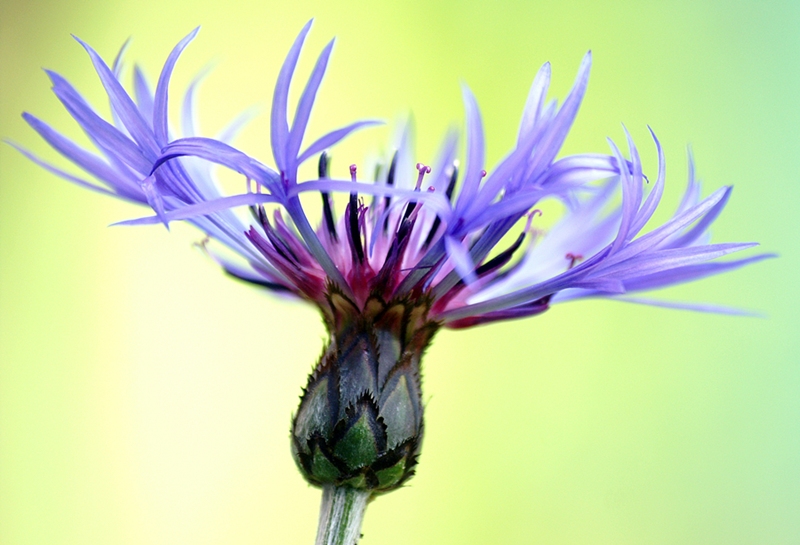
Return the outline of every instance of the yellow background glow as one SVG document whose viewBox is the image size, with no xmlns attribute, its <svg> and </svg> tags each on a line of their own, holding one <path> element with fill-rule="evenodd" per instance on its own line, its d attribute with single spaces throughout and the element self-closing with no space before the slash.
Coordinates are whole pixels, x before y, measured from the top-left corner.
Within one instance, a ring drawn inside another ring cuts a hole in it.
<svg viewBox="0 0 800 545">
<path fill-rule="evenodd" d="M 655 153 L 645 126 L 652 125 L 665 146 L 669 168 L 661 221 L 675 208 L 685 184 L 686 144 L 692 144 L 706 195 L 721 185 L 736 185 L 730 204 L 713 229 L 716 241 L 758 241 L 782 258 L 664 293 L 663 298 L 717 303 L 760 311 L 766 318 L 716 316 L 598 301 L 565 304 L 533 319 L 438 335 L 424 362 L 426 433 L 419 472 L 406 488 L 375 501 L 367 511 L 362 544 L 436 543 L 569 544 L 796 544 L 800 538 L 800 357 L 798 268 L 800 140 L 800 3 L 793 1 L 577 1 L 237 2 L 3 0 L 0 4 L 0 134 L 64 166 L 18 115 L 27 110 L 79 139 L 81 135 L 50 91 L 42 66 L 66 76 L 96 106 L 104 105 L 102 89 L 85 54 L 68 34 L 81 36 L 110 61 L 126 37 L 134 37 L 126 59 L 142 63 L 153 83 L 170 48 L 197 24 L 203 29 L 178 63 L 172 86 L 174 120 L 183 88 L 211 60 L 215 66 L 200 91 L 201 122 L 210 136 L 249 104 L 263 107 L 236 145 L 271 165 L 268 113 L 275 77 L 294 37 L 308 17 L 317 17 L 297 74 L 307 74 L 317 53 L 334 34 L 339 39 L 308 130 L 311 136 L 361 117 L 392 119 L 410 110 L 416 120 L 419 160 L 430 161 L 448 125 L 462 121 L 459 80 L 471 85 L 483 112 L 491 166 L 511 147 L 528 87 L 539 65 L 550 60 L 555 74 L 550 96 L 564 98 L 584 51 L 593 49 L 594 64 L 587 97 L 563 152 L 607 151 L 606 136 L 622 141 L 622 121 L 638 141 L 648 172 L 655 172 Z M 0 146 L 0 544 L 312 544 L 320 492 L 306 485 L 292 464 L 288 439 L 290 417 L 325 334 L 314 309 L 286 302 L 225 278 L 192 244 L 201 235 L 187 227 L 106 228 L 108 224 L 142 214 L 141 209 L 78 189 L 47 173 L 4 144 Z M 363 160 L 387 143 L 391 128 L 364 131 L 333 150 L 335 169 Z"/>
</svg>

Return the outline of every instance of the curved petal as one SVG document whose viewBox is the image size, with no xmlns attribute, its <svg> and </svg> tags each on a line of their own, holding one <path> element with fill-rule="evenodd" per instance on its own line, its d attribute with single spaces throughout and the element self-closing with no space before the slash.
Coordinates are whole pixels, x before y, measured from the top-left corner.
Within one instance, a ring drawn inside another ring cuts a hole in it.
<svg viewBox="0 0 800 545">
<path fill-rule="evenodd" d="M 300 154 L 297 160 L 297 165 L 300 165 L 311 157 L 331 147 L 346 137 L 351 133 L 362 128 L 384 124 L 379 120 L 363 120 L 351 124 L 336 130 L 330 132 L 321 137 L 314 142 L 304 151 Z"/>
<path fill-rule="evenodd" d="M 125 127 L 146 155 L 156 156 L 158 151 L 153 132 L 144 119 L 133 101 L 120 84 L 110 69 L 98 54 L 86 43 L 77 37 L 73 36 L 86 50 L 109 97 L 113 108 L 119 116 Z"/>
<path fill-rule="evenodd" d="M 153 172 L 170 159 L 183 156 L 190 156 L 199 157 L 220 164 L 240 173 L 270 189 L 275 188 L 279 179 L 277 174 L 247 155 L 226 144 L 209 138 L 199 137 L 192 137 L 177 140 L 164 147 L 161 155 L 156 161 L 152 169 Z"/>
<path fill-rule="evenodd" d="M 176 62 L 178 58 L 187 45 L 192 41 L 197 34 L 200 27 L 197 27 L 179 42 L 173 49 L 169 55 L 160 75 L 157 85 L 155 94 L 153 118 L 152 122 L 155 134 L 155 138 L 157 145 L 163 147 L 168 141 L 168 92 L 169 82 Z"/>
<path fill-rule="evenodd" d="M 288 99 L 289 89 L 294 71 L 296 67 L 303 44 L 312 24 L 313 19 L 307 22 L 295 40 L 282 66 L 274 89 L 271 119 L 271 142 L 274 158 L 279 170 L 285 171 L 287 164 L 286 150 L 289 137 L 288 112 Z"/>
<path fill-rule="evenodd" d="M 278 202 L 274 196 L 256 193 L 247 193 L 206 201 L 165 212 L 160 216 L 153 216 L 121 221 L 111 224 L 115 226 L 128 225 L 146 225 L 158 223 L 190 219 L 199 216 L 204 216 L 235 207 Z"/>
<path fill-rule="evenodd" d="M 298 163 L 297 159 L 316 95 L 324 75 L 334 42 L 332 39 L 323 50 L 318 59 L 298 103 L 289 136 L 285 153 L 287 163 L 287 169 L 294 172 Z"/>
</svg>

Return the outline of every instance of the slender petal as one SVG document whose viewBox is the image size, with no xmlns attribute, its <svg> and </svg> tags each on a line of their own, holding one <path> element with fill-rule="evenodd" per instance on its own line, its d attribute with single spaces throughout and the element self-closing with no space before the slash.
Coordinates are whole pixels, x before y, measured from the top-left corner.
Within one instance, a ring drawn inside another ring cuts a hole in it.
<svg viewBox="0 0 800 545">
<path fill-rule="evenodd" d="M 112 106 L 132 137 L 141 148 L 148 158 L 152 158 L 158 155 L 158 148 L 152 131 L 132 100 L 122 87 L 107 65 L 93 49 L 79 38 L 75 37 L 88 53 L 105 89 L 109 96 Z"/>
<path fill-rule="evenodd" d="M 292 77 L 297 64 L 302 46 L 311 26 L 313 20 L 309 20 L 298 35 L 285 60 L 279 74 L 274 92 L 273 99 L 271 125 L 271 136 L 273 155 L 277 166 L 280 171 L 286 171 L 288 159 L 286 153 L 289 138 L 288 109 L 288 95 Z"/>
<path fill-rule="evenodd" d="M 178 43 L 170 54 L 163 68 L 157 84 L 155 95 L 153 119 L 152 121 L 155 132 L 156 143 L 161 147 L 167 144 L 168 140 L 168 92 L 169 82 L 175 65 L 180 55 L 187 45 L 192 41 L 199 31 L 199 27 L 197 27 Z"/>
<path fill-rule="evenodd" d="M 328 61 L 335 41 L 331 40 L 321 53 L 298 103 L 296 112 L 293 121 L 287 144 L 286 155 L 286 159 L 291 166 L 287 165 L 287 168 L 292 171 L 296 168 L 296 162 L 316 95 L 327 67 Z"/>
</svg>

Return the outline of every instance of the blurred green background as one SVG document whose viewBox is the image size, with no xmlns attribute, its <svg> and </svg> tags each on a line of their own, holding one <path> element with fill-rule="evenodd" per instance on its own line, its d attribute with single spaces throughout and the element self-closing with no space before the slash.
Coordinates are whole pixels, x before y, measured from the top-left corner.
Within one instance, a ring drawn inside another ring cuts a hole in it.
<svg viewBox="0 0 800 545">
<path fill-rule="evenodd" d="M 595 301 L 566 304 L 528 320 L 439 335 L 425 360 L 426 435 L 419 473 L 406 488 L 373 502 L 367 513 L 362 544 L 432 543 L 575 544 L 800 544 L 800 292 L 797 282 L 800 180 L 800 3 L 795 1 L 553 2 L 223 2 L 3 0 L 0 4 L 0 134 L 55 160 L 55 156 L 18 115 L 28 110 L 74 136 L 78 131 L 50 91 L 42 66 L 66 75 L 95 105 L 104 105 L 102 90 L 86 56 L 68 34 L 80 35 L 110 61 L 125 38 L 134 36 L 127 60 L 139 60 L 154 81 L 170 48 L 196 24 L 204 28 L 179 63 L 172 86 L 173 106 L 192 76 L 213 60 L 214 69 L 200 93 L 201 121 L 209 136 L 249 104 L 264 108 L 236 144 L 270 164 L 268 110 L 275 78 L 290 43 L 308 17 L 317 17 L 299 71 L 306 75 L 318 51 L 335 34 L 339 41 L 310 126 L 311 136 L 358 118 L 415 114 L 419 159 L 430 160 L 446 127 L 462 120 L 459 80 L 471 85 L 484 112 L 490 166 L 511 147 L 529 84 L 543 61 L 554 63 L 552 96 L 564 98 L 584 51 L 592 48 L 595 61 L 588 94 L 564 152 L 607 151 L 606 136 L 622 140 L 621 121 L 632 130 L 652 173 L 656 157 L 645 126 L 652 125 L 666 147 L 669 177 L 661 220 L 675 207 L 685 184 L 686 144 L 692 144 L 706 192 L 735 183 L 732 201 L 714 229 L 716 241 L 758 241 L 782 258 L 662 294 L 667 299 L 714 302 L 759 311 L 767 318 L 734 318 Z M 320 352 L 325 332 L 314 310 L 272 298 L 226 278 L 191 244 L 201 236 L 187 227 L 107 228 L 108 223 L 140 215 L 142 211 L 58 181 L 4 144 L 0 148 L 0 544 L 132 544 L 313 543 L 320 493 L 303 482 L 289 455 L 288 428 L 304 379 Z M 386 143 L 391 129 L 377 129 L 355 136 L 334 151 L 335 169 L 362 160 Z"/>
</svg>

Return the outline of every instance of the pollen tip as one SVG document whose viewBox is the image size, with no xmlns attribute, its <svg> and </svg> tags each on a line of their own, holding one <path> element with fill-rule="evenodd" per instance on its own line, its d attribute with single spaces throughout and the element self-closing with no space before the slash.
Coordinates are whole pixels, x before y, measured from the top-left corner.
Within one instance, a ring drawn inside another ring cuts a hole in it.
<svg viewBox="0 0 800 545">
<path fill-rule="evenodd" d="M 580 254 L 574 254 L 570 252 L 569 252 L 565 255 L 565 259 L 569 260 L 570 262 L 568 269 L 572 269 L 575 265 L 579 261 L 583 260 L 583 256 Z"/>
<path fill-rule="evenodd" d="M 542 211 L 538 209 L 534 209 L 526 214 L 527 218 L 526 224 L 525 228 L 523 232 L 526 233 L 530 233 L 532 224 L 533 218 L 537 216 L 542 216 Z"/>
<path fill-rule="evenodd" d="M 487 175 L 487 171 L 485 170 L 481 170 L 481 176 L 482 178 L 486 176 Z"/>
</svg>

